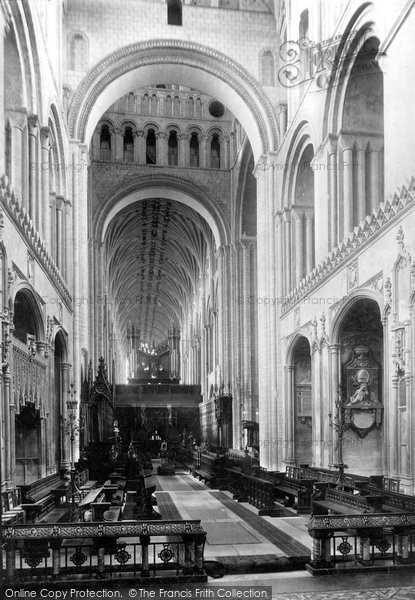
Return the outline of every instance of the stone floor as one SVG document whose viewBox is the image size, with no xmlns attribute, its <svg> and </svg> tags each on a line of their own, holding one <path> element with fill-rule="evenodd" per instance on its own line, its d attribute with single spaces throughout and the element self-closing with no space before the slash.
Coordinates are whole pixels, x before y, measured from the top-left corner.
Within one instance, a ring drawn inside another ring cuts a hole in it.
<svg viewBox="0 0 415 600">
<path fill-rule="evenodd" d="M 191 476 L 179 471 L 175 476 L 163 477 L 157 477 L 158 489 L 169 493 L 182 518 L 187 519 L 200 519 L 204 528 L 207 532 L 207 542 L 205 548 L 205 559 L 210 560 L 224 556 L 240 556 L 265 555 L 288 556 L 283 545 L 279 547 L 272 543 L 249 523 L 225 506 L 212 491 L 201 483 L 197 481 L 198 490 L 193 489 L 192 484 L 196 481 Z M 277 517 L 260 517 L 274 526 L 278 523 L 280 530 L 305 546 L 307 550 L 311 550 L 311 539 L 307 531 L 306 525 L 308 520 L 307 516 Z M 251 512 L 253 516 L 257 516 L 257 510 L 247 503 L 243 503 L 243 507 Z M 223 493 L 230 500 L 232 495 Z"/>
<path fill-rule="evenodd" d="M 222 496 L 211 490 L 187 474 L 179 471 L 175 476 L 157 477 L 159 491 L 168 492 L 182 518 L 191 519 L 200 519 L 207 533 L 207 542 L 205 548 L 205 560 L 211 560 L 225 556 L 239 558 L 256 555 L 269 555 L 286 556 L 283 543 L 278 547 L 232 510 L 217 498 Z M 293 571 L 288 573 L 247 574 L 229 575 L 217 580 L 210 579 L 206 588 L 211 589 L 237 585 L 246 586 L 272 586 L 272 598 L 278 600 L 370 600 L 374 599 L 415 600 L 415 575 L 383 573 L 313 577 L 305 571 Z M 289 537 L 311 550 L 311 539 L 307 531 L 308 516 L 266 517 L 259 518 L 281 531 L 283 540 Z M 258 510 L 246 503 L 234 503 L 238 506 L 243 506 L 256 516 Z M 230 494 L 225 493 L 227 498 L 231 498 Z"/>
</svg>

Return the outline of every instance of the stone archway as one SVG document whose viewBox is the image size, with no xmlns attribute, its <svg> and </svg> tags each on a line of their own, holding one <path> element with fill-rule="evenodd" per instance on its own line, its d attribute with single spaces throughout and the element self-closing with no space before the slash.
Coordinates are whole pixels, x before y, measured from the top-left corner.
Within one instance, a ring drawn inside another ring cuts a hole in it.
<svg viewBox="0 0 415 600">
<path fill-rule="evenodd" d="M 365 474 L 382 474 L 383 464 L 383 424 L 385 400 L 383 386 L 384 353 L 383 348 L 383 327 L 378 304 L 370 298 L 360 297 L 355 300 L 341 319 L 338 333 L 341 389 L 342 399 L 345 406 L 345 422 L 347 427 L 343 440 L 343 458 L 350 471 Z M 362 456 L 366 457 L 362 467 Z"/>
<path fill-rule="evenodd" d="M 96 65 L 80 83 L 71 101 L 68 118 L 73 176 L 73 197 L 75 233 L 74 246 L 74 261 L 76 265 L 89 252 L 87 238 L 88 206 L 83 200 L 87 195 L 87 147 L 97 124 L 103 113 L 120 97 L 139 87 L 157 85 L 161 81 L 167 84 L 181 83 L 209 94 L 214 90 L 215 97 L 229 108 L 244 128 L 252 148 L 257 182 L 257 216 L 258 228 L 262 233 L 258 245 L 257 259 L 258 296 L 262 298 L 276 298 L 277 292 L 275 252 L 266 258 L 270 248 L 275 246 L 275 233 L 272 220 L 276 171 L 273 164 L 277 159 L 274 151 L 278 146 L 278 125 L 274 110 L 268 98 L 256 80 L 240 65 L 225 55 L 199 44 L 174 40 L 155 40 L 130 45 L 115 52 Z M 276 364 L 275 332 L 277 328 L 275 311 L 267 303 L 258 315 L 258 329 L 264 332 L 258 345 L 259 360 L 263 365 L 258 377 L 262 407 L 259 411 L 260 427 L 262 422 L 262 438 L 270 441 L 261 458 L 262 465 L 276 469 L 277 461 L 276 445 L 277 433 L 276 403 L 277 373 L 271 366 Z M 74 335 L 79 337 L 81 345 L 89 345 L 91 339 L 93 363 L 101 352 L 96 333 L 100 327 L 97 315 L 91 320 L 85 303 L 74 307 Z M 231 249 L 228 243 L 220 249 L 219 262 L 223 267 L 224 299 L 231 297 L 230 280 Z M 74 283 L 74 295 L 81 298 L 88 296 L 88 278 L 86 274 L 75 272 Z M 235 375 L 230 361 L 224 361 L 222 377 L 224 381 L 232 381 Z M 78 379 L 79 349 L 75 347 L 73 359 L 74 367 L 74 379 Z M 95 236 L 94 254 L 102 252 L 102 241 Z M 95 261 L 91 256 L 90 267 L 92 278 L 99 279 L 98 269 L 93 272 Z M 235 419 L 233 436 L 238 437 L 238 427 Z"/>
<path fill-rule="evenodd" d="M 105 110 L 122 95 L 127 94 L 131 89 L 157 84 L 161 81 L 168 83 L 186 82 L 186 84 L 209 94 L 214 89 L 216 98 L 225 104 L 235 115 L 243 126 L 249 138 L 256 161 L 263 155 L 277 147 L 278 133 L 277 123 L 273 109 L 269 100 L 253 77 L 241 66 L 225 55 L 199 44 L 174 40 L 155 40 L 135 44 L 120 49 L 98 63 L 86 76 L 76 90 L 71 102 L 68 121 L 71 137 L 89 144 L 94 127 Z"/>
</svg>

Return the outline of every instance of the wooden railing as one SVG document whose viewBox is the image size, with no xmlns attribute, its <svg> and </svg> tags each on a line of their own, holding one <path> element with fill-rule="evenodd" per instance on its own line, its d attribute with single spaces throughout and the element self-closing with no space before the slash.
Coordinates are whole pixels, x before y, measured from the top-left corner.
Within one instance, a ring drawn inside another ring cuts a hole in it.
<svg viewBox="0 0 415 600">
<path fill-rule="evenodd" d="M 314 516 L 310 519 L 308 529 L 313 541 L 313 546 L 311 560 L 306 569 L 314 575 L 338 571 L 353 570 L 369 567 L 373 570 L 374 567 L 385 569 L 404 568 L 405 564 L 412 571 L 415 560 L 415 514 L 402 513 L 398 514 L 372 513 L 373 514 L 349 515 Z"/>
<path fill-rule="evenodd" d="M 79 523 L 24 525 L 14 525 L 2 528 L 3 551 L 6 555 L 6 566 L 5 579 L 10 583 L 34 582 L 41 578 L 42 582 L 74 579 L 80 581 L 92 578 L 116 579 L 121 576 L 125 579 L 161 579 L 168 576 L 179 577 L 181 581 L 207 581 L 204 569 L 204 548 L 206 533 L 198 520 L 177 521 L 150 521 L 144 522 L 128 521 L 113 523 Z"/>
</svg>

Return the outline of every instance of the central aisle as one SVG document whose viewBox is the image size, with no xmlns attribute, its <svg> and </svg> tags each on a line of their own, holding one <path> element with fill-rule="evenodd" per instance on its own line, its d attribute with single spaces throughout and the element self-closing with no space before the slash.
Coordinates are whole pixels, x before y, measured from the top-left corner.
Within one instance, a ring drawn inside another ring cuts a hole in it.
<svg viewBox="0 0 415 600">
<path fill-rule="evenodd" d="M 156 496 L 158 500 L 158 510 L 164 519 L 200 519 L 207 534 L 205 550 L 205 560 L 229 559 L 236 562 L 256 557 L 266 561 L 284 557 L 302 557 L 311 555 L 311 539 L 307 531 L 308 516 L 272 517 L 259 517 L 255 508 L 249 504 L 236 502 L 228 492 L 213 491 L 183 471 L 178 470 L 174 476 L 156 476 L 157 484 Z M 158 464 L 154 460 L 154 473 Z"/>
</svg>

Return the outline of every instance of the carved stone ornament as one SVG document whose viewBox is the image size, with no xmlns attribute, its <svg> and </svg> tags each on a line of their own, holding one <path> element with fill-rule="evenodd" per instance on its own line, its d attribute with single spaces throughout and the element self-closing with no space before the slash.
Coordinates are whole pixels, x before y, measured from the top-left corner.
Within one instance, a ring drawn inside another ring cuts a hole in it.
<svg viewBox="0 0 415 600">
<path fill-rule="evenodd" d="M 355 288 L 359 285 L 359 269 L 358 262 L 356 261 L 352 263 L 352 264 L 348 266 L 347 273 L 347 287 L 348 291 L 349 291 Z"/>
<path fill-rule="evenodd" d="M 371 359 L 369 346 L 359 345 L 354 348 L 352 352 L 351 359 L 346 366 L 346 391 L 347 397 L 345 403 L 345 423 L 346 427 L 356 431 L 359 437 L 364 438 L 372 429 L 380 427 L 382 420 L 382 412 L 383 410 L 380 399 L 380 374 L 378 364 Z"/>
</svg>

